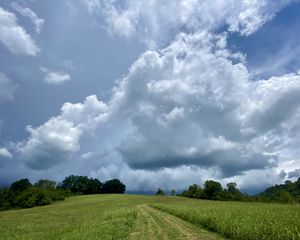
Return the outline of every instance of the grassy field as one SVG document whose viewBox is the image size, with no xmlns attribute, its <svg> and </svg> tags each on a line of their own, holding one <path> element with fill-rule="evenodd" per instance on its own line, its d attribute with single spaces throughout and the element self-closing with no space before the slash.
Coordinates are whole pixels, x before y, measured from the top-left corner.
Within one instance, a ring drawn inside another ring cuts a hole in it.
<svg viewBox="0 0 300 240">
<path fill-rule="evenodd" d="M 69 198 L 63 202 L 58 202 L 48 206 L 29 209 L 4 211 L 0 213 L 0 239 L 90 239 L 193 239 L 205 239 L 209 240 L 224 239 L 223 236 L 233 239 L 300 239 L 300 207 L 296 205 L 285 205 L 207 201 L 174 197 L 163 197 L 132 195 L 91 195 L 89 196 L 78 196 Z"/>
<path fill-rule="evenodd" d="M 275 204 L 257 203 L 235 202 L 226 202 L 202 200 L 177 198 L 172 201 L 162 200 L 165 203 L 158 203 L 150 204 L 150 206 L 178 217 L 196 225 L 218 233 L 230 239 L 247 240 L 258 239 L 262 240 L 266 239 L 275 240 L 293 240 L 300 239 L 300 205 L 291 205 Z"/>
</svg>

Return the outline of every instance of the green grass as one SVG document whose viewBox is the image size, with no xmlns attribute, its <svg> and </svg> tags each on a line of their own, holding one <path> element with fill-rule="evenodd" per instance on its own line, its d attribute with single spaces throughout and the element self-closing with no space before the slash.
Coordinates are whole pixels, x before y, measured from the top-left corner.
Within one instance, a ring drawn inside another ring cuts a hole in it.
<svg viewBox="0 0 300 240">
<path fill-rule="evenodd" d="M 37 207 L 30 209 L 6 211 L 0 213 L 0 239 L 24 239 L 28 240 L 33 239 L 113 239 L 125 239 L 133 228 L 137 217 L 137 211 L 134 206 L 145 201 L 143 197 L 136 197 L 132 198 L 118 195 L 92 195 L 88 196 L 78 196 L 69 198 L 63 202 L 58 202 L 48 206 L 42 207 Z"/>
<path fill-rule="evenodd" d="M 257 203 L 233 202 L 227 202 L 200 200 L 179 198 L 176 198 L 171 201 L 165 199 L 159 203 L 150 204 L 150 206 L 169 213 L 196 225 L 201 226 L 218 233 L 225 237 L 232 239 L 245 240 L 254 240 L 258 239 L 263 240 L 292 240 L 300 239 L 300 205 L 294 205 L 273 204 Z"/>
<path fill-rule="evenodd" d="M 265 204 L 251 203 L 227 202 L 208 201 L 174 197 L 163 197 L 132 195 L 91 195 L 71 197 L 62 202 L 57 202 L 48 206 L 29 209 L 4 211 L 0 213 L 0 239 L 18 240 L 57 239 L 144 239 L 223 239 L 217 235 L 203 229 L 203 227 L 231 239 L 275 239 L 300 239 L 300 205 Z M 149 205 L 161 210 L 152 209 Z M 182 222 L 179 218 L 186 220 Z"/>
</svg>

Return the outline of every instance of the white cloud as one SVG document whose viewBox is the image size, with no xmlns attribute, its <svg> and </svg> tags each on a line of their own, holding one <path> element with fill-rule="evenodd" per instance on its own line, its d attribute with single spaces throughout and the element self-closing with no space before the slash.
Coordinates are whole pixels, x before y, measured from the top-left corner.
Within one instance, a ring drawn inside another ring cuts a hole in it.
<svg viewBox="0 0 300 240">
<path fill-rule="evenodd" d="M 84 133 L 92 130 L 95 124 L 105 120 L 106 113 L 107 109 L 104 103 L 98 101 L 98 99 L 94 96 L 88 96 L 82 105 L 81 103 L 76 104 L 66 103 L 62 106 L 61 115 L 52 118 L 42 125 L 36 128 L 28 125 L 27 130 L 30 134 L 29 138 L 17 147 L 19 153 L 29 167 L 33 169 L 41 170 L 50 168 L 64 161 L 70 160 L 74 154 L 78 152 L 80 148 L 80 139 Z"/>
<path fill-rule="evenodd" d="M 25 29 L 18 24 L 18 20 L 16 16 L 12 13 L 8 11 L 7 11 L 0 7 L 0 40 L 12 53 L 17 54 L 21 54 L 35 56 L 40 50 L 33 39 L 32 38 L 25 30 Z"/>
<path fill-rule="evenodd" d="M 294 0 L 284 0 L 276 1 L 268 0 L 264 1 L 256 0 L 252 1 L 240 0 L 233 1 L 221 0 L 214 1 L 206 0 L 202 1 L 192 0 L 180 0 L 166 1 L 162 2 L 157 0 L 126 0 L 121 3 L 114 0 L 81 0 L 84 2 L 91 13 L 101 14 L 109 32 L 127 38 L 137 35 L 136 36 L 151 46 L 166 44 L 180 31 L 185 31 L 190 33 L 194 33 L 200 31 L 213 31 L 227 24 L 229 31 L 238 32 L 243 35 L 248 35 L 254 32 L 266 22 L 273 18 L 279 10 Z"/>
<path fill-rule="evenodd" d="M 86 160 L 95 159 L 100 159 L 105 157 L 108 156 L 108 152 L 107 151 L 103 151 L 101 152 L 87 152 L 80 155 L 81 158 Z"/>
<path fill-rule="evenodd" d="M 12 8 L 17 11 L 17 12 L 23 16 L 28 17 L 30 18 L 33 23 L 35 27 L 36 32 L 39 33 L 40 33 L 43 27 L 45 20 L 41 18 L 38 17 L 36 13 L 29 8 L 25 7 L 23 7 L 19 4 L 16 2 L 12 2 L 14 3 L 11 3 Z"/>
<path fill-rule="evenodd" d="M 62 84 L 63 82 L 71 80 L 71 78 L 69 74 L 62 72 L 49 72 L 46 77 L 45 80 L 46 82 L 51 84 L 58 85 Z"/>
<path fill-rule="evenodd" d="M 0 103 L 11 100 L 14 98 L 14 92 L 16 88 L 16 87 L 11 80 L 2 73 L 0 71 Z"/>
<path fill-rule="evenodd" d="M 208 170 L 195 167 L 187 166 L 182 166 L 174 168 L 168 168 L 160 169 L 155 171 L 143 170 L 134 170 L 123 164 L 116 165 L 110 164 L 105 166 L 91 172 L 90 175 L 92 177 L 98 178 L 102 180 L 117 178 L 121 179 L 127 185 L 126 189 L 130 191 L 138 191 L 153 192 L 158 188 L 162 188 L 166 190 L 170 190 L 175 187 L 178 191 L 182 190 L 192 183 L 203 183 L 205 180 L 213 178 L 214 174 L 213 171 Z"/>
<path fill-rule="evenodd" d="M 226 36 L 203 32 L 198 34 L 181 34 L 166 48 L 159 51 L 147 51 L 132 65 L 128 73 L 114 89 L 112 99 L 106 104 L 98 100 L 96 96 L 90 96 L 82 103 L 65 103 L 61 109 L 61 114 L 37 128 L 30 128 L 30 137 L 22 146 L 20 152 L 27 162 L 28 166 L 34 169 L 50 169 L 64 161 L 79 158 L 83 161 L 89 158 L 98 160 L 91 175 L 113 177 L 119 177 L 126 180 L 132 190 L 141 188 L 146 181 L 148 190 L 162 182 L 148 179 L 165 179 L 165 187 L 177 186 L 181 188 L 185 184 L 192 183 L 194 177 L 201 173 L 203 177 L 196 182 L 209 178 L 220 179 L 235 179 L 243 188 L 247 190 L 247 179 L 252 178 L 257 173 L 260 177 L 267 173 L 271 176 L 268 181 L 259 182 L 260 187 L 281 179 L 275 170 L 279 163 L 295 157 L 298 153 L 295 146 L 299 145 L 300 126 L 297 120 L 300 113 L 300 75 L 292 74 L 266 80 L 252 81 L 245 66 L 237 59 L 231 60 L 237 56 L 226 49 L 226 44 L 219 44 Z M 97 156 L 99 145 L 108 151 L 105 161 L 92 156 Z M 85 153 L 78 153 L 83 144 Z M 175 175 L 180 176 L 177 182 Z"/>
<path fill-rule="evenodd" d="M 132 66 L 128 74 L 115 90 L 111 107 L 118 112 L 118 118 L 131 118 L 132 128 L 123 137 L 124 141 L 118 147 L 123 159 L 131 168 L 152 170 L 164 168 L 172 168 L 184 165 L 195 165 L 205 168 L 216 168 L 219 176 L 228 176 L 240 175 L 252 170 L 273 169 L 279 162 L 295 156 L 298 152 L 291 154 L 294 147 L 298 142 L 300 131 L 298 121 L 300 109 L 300 76 L 296 74 L 291 74 L 265 80 L 252 81 L 245 66 L 241 63 L 233 64 L 230 59 L 236 55 L 231 53 L 223 47 L 217 48 L 215 43 L 219 37 L 211 34 L 204 33 L 193 35 L 183 35 L 166 48 L 159 52 L 149 51 L 143 54 Z"/>
<path fill-rule="evenodd" d="M 0 146 L 0 157 L 7 158 L 12 158 L 13 156 L 8 150 L 7 148 L 1 148 Z"/>
<path fill-rule="evenodd" d="M 63 72 L 58 72 L 52 71 L 46 68 L 41 68 L 41 71 L 45 73 L 46 74 L 45 78 L 45 82 L 49 83 L 50 84 L 56 85 L 60 85 L 65 82 L 71 80 L 71 76 L 67 73 Z"/>
<path fill-rule="evenodd" d="M 76 128 L 73 123 L 59 118 L 53 118 L 37 128 L 33 128 L 30 126 L 27 127 L 28 132 L 30 133 L 30 137 L 25 143 L 19 150 L 22 155 L 26 160 L 27 165 L 35 169 L 43 169 L 51 167 L 63 161 L 70 159 L 74 153 L 78 151 L 80 146 L 78 142 L 79 138 L 82 133 L 81 130 Z"/>
<path fill-rule="evenodd" d="M 194 182 L 200 183 L 209 178 L 237 181 L 244 189 L 251 187 L 250 179 L 260 178 L 255 184 L 261 187 L 283 180 L 277 169 L 284 170 L 284 163 L 299 156 L 300 123 L 300 75 L 292 74 L 253 81 L 245 65 L 240 53 L 232 53 L 226 48 L 228 33 L 218 35 L 214 30 L 228 23 L 228 31 L 236 31 L 245 36 L 255 31 L 264 23 L 273 17 L 276 12 L 290 1 L 234 1 L 231 6 L 227 1 L 169 1 L 158 4 L 158 1 L 126 1 L 121 5 L 116 1 L 106 1 L 88 0 L 87 3 L 91 12 L 105 9 L 106 23 L 110 32 L 126 37 L 138 36 L 144 41 L 148 41 L 165 47 L 155 51 L 146 51 L 132 64 L 127 75 L 120 80 L 115 87 L 111 99 L 106 103 L 99 101 L 96 96 L 88 96 L 83 103 L 64 103 L 59 114 L 37 128 L 29 127 L 30 137 L 19 146 L 20 158 L 25 158 L 27 166 L 33 169 L 54 169 L 62 163 L 81 161 L 83 165 L 76 165 L 78 172 L 86 170 L 85 163 L 94 164 L 89 174 L 104 179 L 118 177 L 125 181 L 130 190 L 150 190 L 156 187 L 181 188 Z M 99 158 L 99 148 L 108 150 L 104 160 Z M 119 29 L 118 20 L 126 19 L 124 29 Z M 296 169 L 291 169 L 291 174 L 297 174 Z M 44 69 L 47 74 L 51 71 Z"/>
</svg>

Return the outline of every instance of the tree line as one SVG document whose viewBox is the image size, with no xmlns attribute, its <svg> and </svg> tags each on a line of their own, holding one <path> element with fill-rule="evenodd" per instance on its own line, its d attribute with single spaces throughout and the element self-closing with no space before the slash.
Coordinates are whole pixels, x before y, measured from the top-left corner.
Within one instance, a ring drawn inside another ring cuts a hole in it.
<svg viewBox="0 0 300 240">
<path fill-rule="evenodd" d="M 97 179 L 93 178 L 89 178 L 86 176 L 78 176 L 70 175 L 61 182 L 57 183 L 54 181 L 46 179 L 42 179 L 33 184 L 26 178 L 15 181 L 8 187 L 4 188 L 0 188 L 0 210 L 5 210 L 15 208 L 28 208 L 36 206 L 41 206 L 50 204 L 54 201 L 64 200 L 68 196 L 76 194 L 97 194 L 116 193 L 123 194 L 127 187 L 118 179 L 114 179 L 106 181 L 103 183 Z"/>
<path fill-rule="evenodd" d="M 252 196 L 241 192 L 237 187 L 237 184 L 233 182 L 228 183 L 224 189 L 220 183 L 212 180 L 208 180 L 204 182 L 203 187 L 197 184 L 190 185 L 187 189 L 177 195 L 178 196 L 186 197 L 191 198 L 212 200 L 231 201 L 237 201 L 260 202 L 267 202 L 290 203 L 300 203 L 300 177 L 296 182 L 287 181 L 283 184 L 273 186 L 256 195 Z M 164 190 L 160 188 L 156 191 L 156 195 L 165 195 Z M 176 194 L 176 190 L 172 188 L 170 196 L 175 196 Z"/>
</svg>

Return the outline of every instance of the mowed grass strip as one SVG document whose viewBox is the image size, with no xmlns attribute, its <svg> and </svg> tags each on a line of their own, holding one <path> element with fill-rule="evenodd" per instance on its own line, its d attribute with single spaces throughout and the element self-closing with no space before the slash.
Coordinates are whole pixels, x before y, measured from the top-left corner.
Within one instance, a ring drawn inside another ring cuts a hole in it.
<svg viewBox="0 0 300 240">
<path fill-rule="evenodd" d="M 218 233 L 227 238 L 241 240 L 296 240 L 300 239 L 300 205 L 294 205 L 272 204 L 235 202 L 226 202 L 199 200 L 175 197 L 171 198 L 160 198 L 159 203 L 152 203 L 150 206 L 169 213 L 196 225 Z"/>
<path fill-rule="evenodd" d="M 131 240 L 141 240 L 139 239 L 148 240 L 186 240 L 184 239 L 193 240 L 219 240 L 224 239 L 216 234 L 207 231 L 194 225 L 180 219 L 172 215 L 156 209 L 155 209 L 145 204 L 143 205 L 138 205 L 139 215 L 136 226 L 135 230 L 131 235 Z"/>
</svg>

